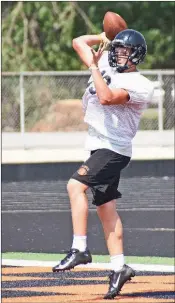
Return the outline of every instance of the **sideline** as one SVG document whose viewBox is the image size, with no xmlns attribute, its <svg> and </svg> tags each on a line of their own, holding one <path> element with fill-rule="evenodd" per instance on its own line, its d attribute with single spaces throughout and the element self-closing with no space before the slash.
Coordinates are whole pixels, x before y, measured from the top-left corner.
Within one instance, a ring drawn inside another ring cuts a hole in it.
<svg viewBox="0 0 175 303">
<path fill-rule="evenodd" d="M 28 266 L 47 267 L 51 267 L 55 266 L 58 262 L 52 261 L 47 261 L 27 260 L 22 260 L 2 259 L 1 265 L 4 266 Z M 138 271 L 144 271 L 163 272 L 169 272 L 173 273 L 175 269 L 174 266 L 165 265 L 161 265 L 155 264 L 155 265 L 135 264 L 127 264 L 130 266 L 135 270 Z M 77 268 L 83 268 L 102 269 L 111 270 L 111 264 L 109 263 L 89 263 L 91 264 L 83 265 L 78 265 Z"/>
</svg>

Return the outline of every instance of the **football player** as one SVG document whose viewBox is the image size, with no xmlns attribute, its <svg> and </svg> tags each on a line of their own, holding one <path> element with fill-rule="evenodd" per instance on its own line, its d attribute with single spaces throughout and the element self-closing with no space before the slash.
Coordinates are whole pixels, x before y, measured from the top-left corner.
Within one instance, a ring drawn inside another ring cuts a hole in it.
<svg viewBox="0 0 175 303">
<path fill-rule="evenodd" d="M 68 183 L 67 188 L 70 199 L 72 213 L 73 233 L 73 241 L 71 250 L 63 260 L 53 268 L 54 272 L 68 270 L 79 264 L 84 264 L 92 262 L 91 254 L 87 247 L 87 232 L 88 202 L 86 192 L 89 187 L 92 191 L 93 197 L 93 203 L 97 208 L 97 212 L 102 224 L 105 238 L 111 261 L 112 272 L 110 276 L 109 289 L 104 298 L 111 299 L 117 296 L 123 285 L 135 275 L 134 270 L 125 264 L 123 248 L 123 234 L 122 223 L 116 208 L 116 200 L 122 196 L 118 189 L 121 170 L 125 168 L 129 163 L 132 155 L 132 141 L 137 131 L 141 115 L 143 111 L 151 100 L 153 93 L 153 85 L 147 78 L 141 75 L 137 68 L 138 64 L 142 62 L 146 56 L 147 48 L 145 39 L 141 33 L 132 29 L 127 29 L 117 34 L 113 41 L 107 45 L 109 50 L 105 51 L 107 39 L 104 33 L 100 35 L 87 35 L 78 37 L 73 40 L 73 47 L 84 64 L 88 67 L 91 72 L 91 77 L 83 97 L 84 120 L 88 125 L 88 133 L 86 141 L 85 148 L 90 151 L 90 156 L 80 168 L 73 175 Z M 100 45 L 96 52 L 92 47 L 96 44 Z"/>
</svg>

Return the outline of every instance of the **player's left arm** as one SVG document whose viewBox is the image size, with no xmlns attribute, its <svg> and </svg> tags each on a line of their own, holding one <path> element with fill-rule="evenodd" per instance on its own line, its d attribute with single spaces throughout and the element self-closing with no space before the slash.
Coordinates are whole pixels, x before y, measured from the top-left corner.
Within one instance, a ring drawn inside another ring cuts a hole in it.
<svg viewBox="0 0 175 303">
<path fill-rule="evenodd" d="M 94 83 L 94 84 L 98 98 L 99 98 L 100 104 L 105 105 L 110 105 L 125 104 L 129 99 L 130 98 L 128 93 L 127 90 L 121 89 L 120 88 L 116 89 L 110 89 L 103 78 L 97 66 L 95 65 L 91 65 L 90 69 L 91 71 Z"/>
<path fill-rule="evenodd" d="M 103 78 L 98 68 L 98 62 L 105 48 L 106 47 L 102 44 L 101 44 L 97 52 L 93 49 L 91 48 L 92 55 L 92 60 L 90 64 L 89 68 L 91 71 L 94 84 L 98 98 L 99 98 L 100 104 L 105 105 L 110 105 L 125 104 L 130 98 L 129 94 L 126 90 L 118 88 L 119 89 L 110 89 Z"/>
</svg>

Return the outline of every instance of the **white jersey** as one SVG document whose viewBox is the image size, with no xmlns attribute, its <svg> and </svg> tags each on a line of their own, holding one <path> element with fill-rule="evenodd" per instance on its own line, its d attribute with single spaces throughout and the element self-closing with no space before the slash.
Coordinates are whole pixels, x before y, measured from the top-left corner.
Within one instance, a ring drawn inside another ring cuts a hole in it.
<svg viewBox="0 0 175 303">
<path fill-rule="evenodd" d="M 108 63 L 108 53 L 105 52 L 99 63 L 99 69 L 110 89 L 121 88 L 126 89 L 129 94 L 130 98 L 128 102 L 122 105 L 101 105 L 95 90 L 92 75 L 88 82 L 88 86 L 83 96 L 83 109 L 85 114 L 84 121 L 89 125 L 88 133 L 85 145 L 85 149 L 89 150 L 89 151 L 97 149 L 106 148 L 114 151 L 120 154 L 131 157 L 132 153 L 132 141 L 137 131 L 141 115 L 143 111 L 147 106 L 147 104 L 151 101 L 153 93 L 153 85 L 149 80 L 138 72 L 124 73 L 118 73 L 111 68 Z"/>
</svg>

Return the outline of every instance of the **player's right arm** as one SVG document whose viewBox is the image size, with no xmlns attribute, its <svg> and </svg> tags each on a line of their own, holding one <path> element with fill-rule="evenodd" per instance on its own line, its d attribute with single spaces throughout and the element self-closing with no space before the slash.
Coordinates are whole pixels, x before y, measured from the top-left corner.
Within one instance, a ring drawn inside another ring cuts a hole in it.
<svg viewBox="0 0 175 303">
<path fill-rule="evenodd" d="M 92 59 L 92 54 L 91 47 L 95 45 L 99 45 L 102 42 L 107 42 L 107 38 L 105 38 L 105 33 L 102 33 L 98 35 L 87 35 L 81 36 L 77 38 L 73 39 L 72 44 L 75 51 L 76 51 L 80 58 L 83 63 L 88 67 L 91 65 Z"/>
</svg>

